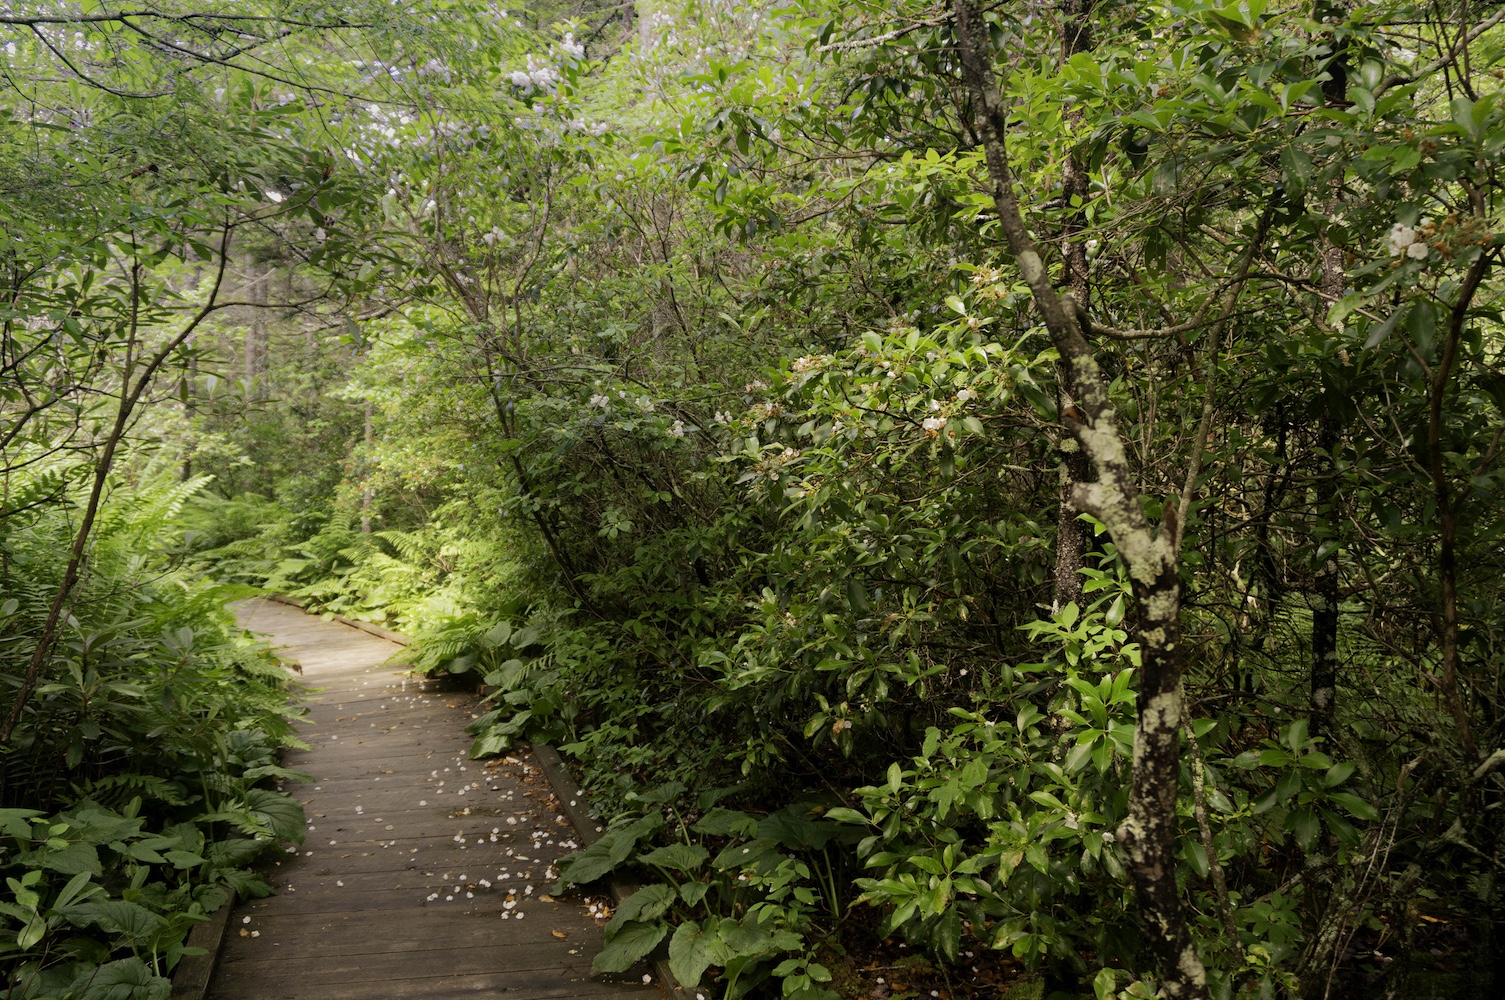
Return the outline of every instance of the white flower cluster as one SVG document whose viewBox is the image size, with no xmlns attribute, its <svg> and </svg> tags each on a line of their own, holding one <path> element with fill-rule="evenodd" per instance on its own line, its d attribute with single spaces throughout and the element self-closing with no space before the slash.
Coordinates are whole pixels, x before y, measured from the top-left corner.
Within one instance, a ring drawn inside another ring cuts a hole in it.
<svg viewBox="0 0 1505 1000">
<path fill-rule="evenodd" d="M 567 121 L 564 126 L 567 131 L 583 133 L 595 137 L 600 137 L 611 131 L 610 125 L 604 121 L 593 123 L 585 119 L 576 118 Z"/>
<path fill-rule="evenodd" d="M 928 417 L 922 421 L 922 428 L 933 435 L 938 434 L 940 430 L 944 428 L 946 424 L 946 418 L 942 417 Z"/>
<path fill-rule="evenodd" d="M 963 404 L 977 398 L 977 393 L 973 390 L 969 388 L 963 388 L 957 392 L 956 397 L 957 402 Z"/>
<path fill-rule="evenodd" d="M 585 52 L 584 44 L 576 42 L 574 35 L 571 33 L 566 33 L 563 40 L 558 47 L 561 52 L 575 59 L 583 59 Z"/>
<path fill-rule="evenodd" d="M 610 405 L 610 399 L 608 396 L 601 394 L 595 394 L 590 397 L 590 405 L 605 409 Z"/>
<path fill-rule="evenodd" d="M 562 77 L 553 66 L 540 62 L 530 54 L 527 58 L 527 69 L 514 71 L 508 75 L 508 79 L 513 85 L 523 89 L 536 90 L 553 93 Z"/>
<path fill-rule="evenodd" d="M 1398 222 L 1388 231 L 1390 257 L 1399 257 L 1403 255 L 1411 259 L 1424 260 L 1429 256 L 1429 247 L 1415 229 Z M 1422 230 L 1427 229 L 1426 223 L 1423 223 Z"/>
<path fill-rule="evenodd" d="M 682 420 L 676 419 L 668 431 L 669 436 L 676 438 L 684 438 L 686 429 Z"/>
</svg>

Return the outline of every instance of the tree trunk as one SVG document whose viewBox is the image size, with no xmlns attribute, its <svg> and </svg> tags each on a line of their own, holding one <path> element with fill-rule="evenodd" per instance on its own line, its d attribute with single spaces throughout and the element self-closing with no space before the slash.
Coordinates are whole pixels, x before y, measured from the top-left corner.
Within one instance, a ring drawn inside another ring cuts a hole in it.
<svg viewBox="0 0 1505 1000">
<path fill-rule="evenodd" d="M 268 285 L 271 273 L 270 265 L 251 263 L 248 268 L 247 300 L 252 303 L 250 310 L 250 324 L 244 337 L 244 373 L 248 393 L 253 399 L 263 400 L 269 397 L 268 373 L 269 367 Z"/>
<path fill-rule="evenodd" d="M 1324 416 L 1321 422 L 1317 446 L 1320 475 L 1316 490 L 1316 515 L 1320 523 L 1318 531 L 1314 533 L 1318 544 L 1318 563 L 1314 581 L 1312 601 L 1310 700 L 1310 731 L 1312 735 L 1331 736 L 1335 704 L 1335 689 L 1338 660 L 1337 643 L 1339 608 L 1338 532 L 1340 525 L 1336 486 L 1336 470 L 1333 453 L 1338 444 L 1338 435 L 1331 416 Z"/>
<path fill-rule="evenodd" d="M 370 534 L 372 530 L 371 510 L 374 498 L 374 493 L 369 483 L 370 471 L 370 458 L 374 440 L 373 417 L 373 408 L 369 399 L 364 405 L 364 430 L 363 437 L 366 453 L 365 462 L 367 466 L 366 482 L 363 486 L 361 502 L 361 533 Z"/>
<path fill-rule="evenodd" d="M 1073 501 L 1073 494 L 1077 484 L 1087 481 L 1090 471 L 1086 457 L 1075 438 L 1062 440 L 1060 464 L 1060 494 L 1058 503 L 1056 549 L 1052 609 L 1053 613 L 1075 602 L 1080 607 L 1083 595 L 1083 580 L 1080 570 L 1084 567 L 1088 536 L 1087 526 L 1080 518 L 1080 513 Z"/>
<path fill-rule="evenodd" d="M 1081 606 L 1083 591 L 1082 569 L 1088 542 L 1087 528 L 1071 498 L 1076 484 L 1086 482 L 1090 474 L 1090 463 L 1074 439 L 1062 442 L 1060 466 L 1061 489 L 1057 517 L 1056 557 L 1052 611 L 1056 612 L 1073 602 Z M 1080 199 L 1080 210 L 1067 213 L 1062 223 L 1061 246 L 1067 283 L 1076 302 L 1089 308 L 1088 264 L 1085 242 L 1080 235 L 1085 226 L 1085 205 L 1089 192 L 1087 173 L 1074 147 L 1069 151 L 1064 167 L 1064 193 L 1069 201 L 1073 196 Z M 1076 54 L 1088 50 L 1092 43 L 1090 16 L 1093 0 L 1061 0 L 1061 57 L 1063 64 Z M 1072 108 L 1067 111 L 1067 119 L 1074 125 L 1080 122 L 1082 111 Z"/>
<path fill-rule="evenodd" d="M 1004 236 L 1060 357 L 1066 389 L 1078 404 L 1064 418 L 1098 476 L 1094 482 L 1075 485 L 1073 505 L 1099 518 L 1107 527 L 1130 573 L 1139 613 L 1141 657 L 1133 767 L 1128 815 L 1118 834 L 1125 847 L 1148 942 L 1159 966 L 1164 994 L 1172 1000 L 1208 998 L 1207 974 L 1190 936 L 1177 887 L 1174 848 L 1177 822 L 1183 658 L 1180 631 L 1179 535 L 1176 508 L 1169 506 L 1157 532 L 1146 517 L 1117 422 L 1118 416 L 1093 349 L 1084 336 L 1076 304 L 1055 290 L 1018 204 L 1006 146 L 1007 120 L 997 96 L 984 14 L 968 0 L 956 0 L 955 28 L 959 58 L 984 147 L 994 204 Z"/>
</svg>

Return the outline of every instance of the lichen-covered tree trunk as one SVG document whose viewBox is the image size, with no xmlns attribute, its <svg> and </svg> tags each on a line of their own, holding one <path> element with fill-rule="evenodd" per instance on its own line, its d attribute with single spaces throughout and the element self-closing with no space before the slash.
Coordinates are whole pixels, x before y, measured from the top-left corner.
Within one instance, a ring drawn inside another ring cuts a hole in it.
<svg viewBox="0 0 1505 1000">
<path fill-rule="evenodd" d="M 1127 851 L 1146 936 L 1155 956 L 1166 997 L 1200 999 L 1209 996 L 1206 972 L 1189 934 L 1175 877 L 1174 845 L 1177 820 L 1183 656 L 1179 624 L 1181 607 L 1176 507 L 1169 507 L 1157 530 L 1145 515 L 1118 423 L 1118 415 L 1094 351 L 1083 333 L 1079 302 L 1056 292 L 1019 206 L 1007 151 L 1007 121 L 998 97 L 983 13 L 966 0 L 957 0 L 955 27 L 959 56 L 987 162 L 993 199 L 1003 233 L 1060 356 L 1065 388 L 1077 403 L 1066 423 L 1096 473 L 1096 480 L 1074 486 L 1073 505 L 1105 523 L 1131 576 L 1139 614 L 1142 664 L 1128 817 L 1118 833 Z"/>
</svg>

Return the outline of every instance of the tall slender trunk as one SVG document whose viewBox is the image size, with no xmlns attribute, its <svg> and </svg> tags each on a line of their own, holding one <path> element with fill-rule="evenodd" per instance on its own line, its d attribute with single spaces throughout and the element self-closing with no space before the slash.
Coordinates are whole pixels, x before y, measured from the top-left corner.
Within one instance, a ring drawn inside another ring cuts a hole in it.
<svg viewBox="0 0 1505 1000">
<path fill-rule="evenodd" d="M 1176 509 L 1170 506 L 1157 531 L 1145 515 L 1118 423 L 1118 414 L 1094 351 L 1083 334 L 1078 304 L 1056 292 L 1019 205 L 1007 151 L 1007 119 L 999 101 L 984 15 L 974 0 L 957 0 L 955 10 L 957 49 L 971 105 L 983 143 L 994 205 L 1006 241 L 1061 359 L 1066 388 L 1077 404 L 1067 415 L 1068 426 L 1097 472 L 1095 482 L 1077 484 L 1072 496 L 1076 507 L 1099 518 L 1107 527 L 1129 571 L 1139 612 L 1141 659 L 1129 813 L 1118 834 L 1125 847 L 1147 937 L 1161 973 L 1164 993 L 1173 1000 L 1204 1000 L 1209 996 L 1206 970 L 1192 942 L 1177 886 L 1174 850 L 1177 816 L 1184 653 L 1180 631 L 1179 535 Z"/>
<path fill-rule="evenodd" d="M 205 303 L 184 327 L 144 359 L 140 355 L 139 318 L 143 265 L 133 264 L 130 271 L 132 290 L 123 369 L 115 418 L 95 460 L 90 492 L 70 545 L 69 556 L 24 675 L 0 731 L 0 750 L 8 750 L 15 730 L 51 656 L 61 630 L 62 615 L 82 575 L 88 547 L 117 452 L 125 436 L 138 403 L 163 364 L 184 343 L 215 308 L 227 264 L 231 231 L 228 225 L 221 233 L 221 245 L 215 281 Z M 0 796 L 6 788 L 6 771 L 0 762 Z"/>
<path fill-rule="evenodd" d="M 1088 458 L 1074 439 L 1062 442 L 1059 468 L 1061 484 L 1057 515 L 1056 556 L 1052 610 L 1057 611 L 1071 603 L 1082 604 L 1083 580 L 1080 571 L 1084 565 L 1089 535 L 1072 498 L 1076 485 L 1088 481 L 1091 472 Z M 1089 270 L 1085 242 L 1080 236 L 1086 225 L 1085 210 L 1089 189 L 1086 170 L 1075 147 L 1068 152 L 1064 167 L 1064 196 L 1079 199 L 1078 211 L 1067 213 L 1062 222 L 1060 241 L 1067 285 L 1076 302 L 1090 308 Z M 1094 0 L 1061 0 L 1061 59 L 1063 63 L 1092 46 L 1090 15 Z M 1080 122 L 1082 111 L 1072 108 L 1067 111 L 1067 119 L 1074 125 Z"/>
<path fill-rule="evenodd" d="M 1461 346 L 1468 310 L 1488 268 L 1489 256 L 1481 253 L 1465 274 L 1449 317 L 1447 334 L 1429 381 L 1429 407 L 1427 437 L 1428 459 L 1439 526 L 1437 565 L 1441 592 L 1441 689 L 1461 747 L 1468 758 L 1477 758 L 1477 751 L 1471 730 L 1470 719 L 1460 684 L 1461 657 L 1458 603 L 1457 558 L 1459 515 L 1453 483 L 1445 466 L 1443 452 L 1443 428 L 1446 401 Z"/>
<path fill-rule="evenodd" d="M 268 383 L 270 339 L 267 308 L 268 302 L 268 286 L 272 270 L 269 265 L 252 263 L 248 268 L 247 298 L 252 304 L 250 308 L 250 323 L 244 338 L 244 375 L 250 397 L 263 401 L 270 396 Z"/>
<path fill-rule="evenodd" d="M 368 399 L 364 406 L 363 440 L 365 447 L 366 481 L 363 487 L 361 501 L 361 533 L 370 534 L 372 530 L 372 522 L 371 511 L 374 498 L 374 493 L 369 481 L 372 447 L 374 442 L 373 413 L 372 403 Z"/>
<path fill-rule="evenodd" d="M 1330 737 L 1334 716 L 1338 660 L 1339 582 L 1338 533 L 1341 527 L 1337 495 L 1335 452 L 1338 445 L 1338 433 L 1331 415 L 1321 418 L 1317 443 L 1319 476 L 1316 488 L 1316 514 L 1320 529 L 1314 533 L 1318 543 L 1318 563 L 1315 574 L 1312 598 L 1310 697 L 1310 733 Z"/>
<path fill-rule="evenodd" d="M 1060 489 L 1057 512 L 1057 528 L 1052 611 L 1056 612 L 1070 604 L 1081 605 L 1083 596 L 1083 578 L 1080 572 L 1084 565 L 1089 531 L 1072 499 L 1076 486 L 1087 481 L 1090 474 L 1089 462 L 1074 438 L 1062 441 L 1059 469 L 1060 473 Z"/>
</svg>

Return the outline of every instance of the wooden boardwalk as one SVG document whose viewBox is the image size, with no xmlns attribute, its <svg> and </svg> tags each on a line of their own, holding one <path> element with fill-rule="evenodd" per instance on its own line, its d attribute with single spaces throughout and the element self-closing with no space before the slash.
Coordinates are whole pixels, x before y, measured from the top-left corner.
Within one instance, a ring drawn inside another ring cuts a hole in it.
<svg viewBox="0 0 1505 1000">
<path fill-rule="evenodd" d="M 628 978 L 592 975 L 591 962 L 602 941 L 599 927 L 580 900 L 554 901 L 547 896 L 550 863 L 574 849 L 577 839 L 537 765 L 525 754 L 489 764 L 468 760 L 465 727 L 480 710 L 475 695 L 446 693 L 383 663 L 400 647 L 383 639 L 270 602 L 249 600 L 237 608 L 243 624 L 266 635 L 303 666 L 305 683 L 320 689 L 300 730 L 311 750 L 289 753 L 286 765 L 318 776 L 314 784 L 287 787 L 305 804 L 309 823 L 306 843 L 271 868 L 278 895 L 238 905 L 209 992 L 210 1000 L 448 1000 L 469 997 L 659 1000 L 658 986 L 644 986 L 641 971 Z"/>
</svg>

